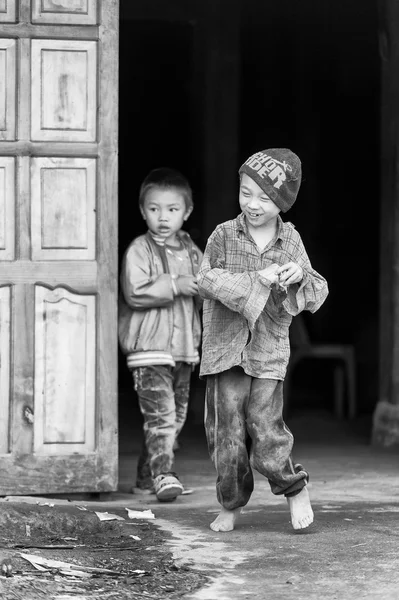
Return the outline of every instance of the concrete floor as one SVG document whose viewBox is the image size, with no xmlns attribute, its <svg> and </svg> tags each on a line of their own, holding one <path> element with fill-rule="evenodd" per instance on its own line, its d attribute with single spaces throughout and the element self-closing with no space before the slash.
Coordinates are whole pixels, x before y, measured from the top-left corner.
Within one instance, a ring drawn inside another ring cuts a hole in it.
<svg viewBox="0 0 399 600">
<path fill-rule="evenodd" d="M 233 533 L 215 533 L 208 528 L 218 511 L 215 495 L 215 474 L 208 457 L 202 426 L 188 426 L 182 437 L 182 447 L 176 458 L 176 469 L 186 487 L 195 489 L 193 494 L 181 497 L 172 504 L 159 504 L 153 496 L 132 496 L 137 509 L 151 508 L 157 517 L 155 523 L 173 534 L 170 543 L 176 560 L 191 564 L 211 575 L 210 584 L 188 598 L 192 600 L 279 599 L 351 600 L 355 598 L 399 600 L 399 454 L 374 449 L 369 445 L 370 423 L 366 417 L 352 422 L 335 420 L 330 413 L 312 412 L 286 420 L 296 438 L 294 459 L 304 464 L 311 476 L 309 486 L 316 522 L 304 532 L 294 532 L 291 528 L 286 500 L 271 495 L 268 483 L 257 474 L 255 491 Z M 140 437 L 137 432 L 125 432 L 121 440 L 120 471 L 120 494 L 115 495 L 113 503 L 123 503 L 133 482 Z"/>
</svg>

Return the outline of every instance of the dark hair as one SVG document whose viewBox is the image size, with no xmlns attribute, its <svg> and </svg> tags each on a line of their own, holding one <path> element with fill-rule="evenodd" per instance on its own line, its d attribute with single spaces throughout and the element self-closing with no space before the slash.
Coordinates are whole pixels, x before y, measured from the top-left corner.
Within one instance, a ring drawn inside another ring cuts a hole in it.
<svg viewBox="0 0 399 600">
<path fill-rule="evenodd" d="M 177 170 L 168 168 L 158 168 L 152 170 L 144 179 L 141 185 L 139 193 L 139 202 L 140 206 L 144 205 L 145 198 L 148 192 L 153 189 L 170 190 L 174 190 L 178 192 L 183 196 L 187 210 L 188 209 L 193 207 L 192 191 L 191 187 L 187 179 Z"/>
</svg>

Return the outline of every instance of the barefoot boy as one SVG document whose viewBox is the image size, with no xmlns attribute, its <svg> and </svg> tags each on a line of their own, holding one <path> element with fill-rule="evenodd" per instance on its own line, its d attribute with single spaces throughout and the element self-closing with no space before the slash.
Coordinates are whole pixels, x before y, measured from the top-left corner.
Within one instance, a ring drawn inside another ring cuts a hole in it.
<svg viewBox="0 0 399 600">
<path fill-rule="evenodd" d="M 250 157 L 240 168 L 239 202 L 242 212 L 237 218 L 219 225 L 209 238 L 198 277 L 199 293 L 204 298 L 202 355 L 200 375 L 207 378 L 205 424 L 209 450 L 217 472 L 217 498 L 223 509 L 210 527 L 216 531 L 231 531 L 241 508 L 248 503 L 254 486 L 252 467 L 267 477 L 273 494 L 283 494 L 287 497 L 294 529 L 306 528 L 313 522 L 313 514 L 307 488 L 308 474 L 301 465 L 294 465 L 291 455 L 294 438 L 282 419 L 283 397 L 283 384 L 290 353 L 288 332 L 292 317 L 304 310 L 314 312 L 322 305 L 328 294 L 327 282 L 312 267 L 299 234 L 291 223 L 284 222 L 279 215 L 280 211 L 285 212 L 294 204 L 301 182 L 301 164 L 299 158 L 287 148 L 262 150 Z"/>
</svg>

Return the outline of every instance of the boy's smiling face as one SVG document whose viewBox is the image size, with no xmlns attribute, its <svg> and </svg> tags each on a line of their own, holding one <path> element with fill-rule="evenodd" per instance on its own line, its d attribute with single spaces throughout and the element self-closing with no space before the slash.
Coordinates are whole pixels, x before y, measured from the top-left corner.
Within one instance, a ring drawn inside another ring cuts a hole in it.
<svg viewBox="0 0 399 600">
<path fill-rule="evenodd" d="M 239 201 L 241 209 L 248 221 L 251 227 L 258 228 L 266 226 L 275 220 L 280 211 L 278 207 L 254 180 L 244 173 L 241 178 L 239 194 Z"/>
<path fill-rule="evenodd" d="M 176 240 L 176 234 L 181 228 L 183 224 L 188 218 L 193 208 L 187 208 L 183 195 L 176 190 L 171 189 L 153 188 L 148 191 L 145 197 L 143 205 L 140 208 L 143 218 L 147 221 L 148 228 L 156 235 L 164 238 L 165 242 L 173 244 Z"/>
</svg>

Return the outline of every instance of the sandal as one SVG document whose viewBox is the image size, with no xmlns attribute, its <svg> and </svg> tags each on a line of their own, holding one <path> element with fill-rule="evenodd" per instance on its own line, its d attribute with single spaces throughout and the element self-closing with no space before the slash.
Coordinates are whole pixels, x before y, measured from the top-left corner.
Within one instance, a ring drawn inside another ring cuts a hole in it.
<svg viewBox="0 0 399 600">
<path fill-rule="evenodd" d="M 154 485 L 156 496 L 159 501 L 172 501 L 176 499 L 183 491 L 183 486 L 175 475 L 171 473 L 158 475 L 154 480 Z"/>
</svg>

